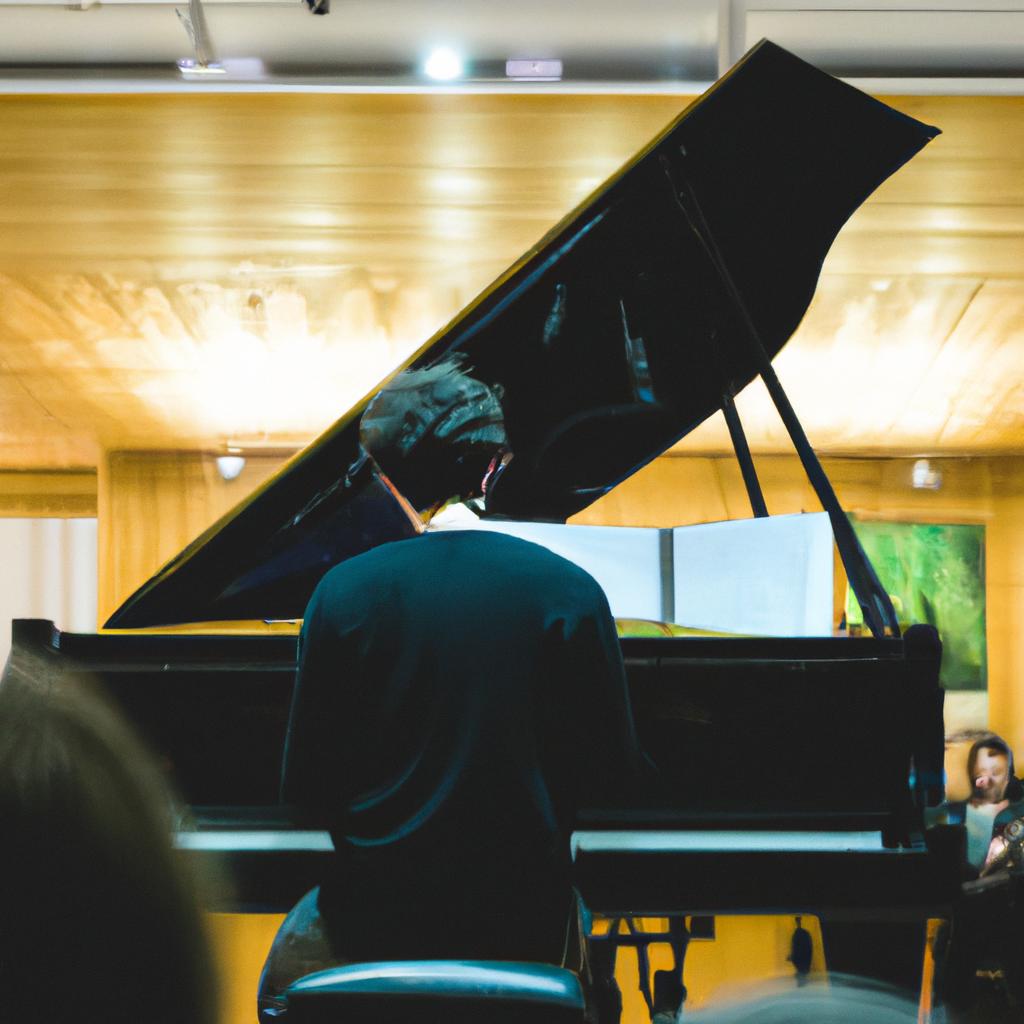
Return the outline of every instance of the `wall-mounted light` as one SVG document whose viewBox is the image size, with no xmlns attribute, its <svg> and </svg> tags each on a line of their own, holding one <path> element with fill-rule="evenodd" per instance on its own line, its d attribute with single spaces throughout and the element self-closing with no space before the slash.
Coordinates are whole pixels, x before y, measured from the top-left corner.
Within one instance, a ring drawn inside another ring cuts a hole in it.
<svg viewBox="0 0 1024 1024">
<path fill-rule="evenodd" d="M 937 490 L 941 488 L 942 482 L 942 474 L 940 469 L 933 467 L 928 459 L 917 459 L 913 465 L 911 475 L 912 486 L 916 489 L 928 489 Z"/>
<path fill-rule="evenodd" d="M 424 71 L 427 76 L 438 81 L 449 81 L 460 77 L 463 72 L 463 60 L 453 49 L 442 47 L 431 51 L 424 64 Z"/>
<path fill-rule="evenodd" d="M 215 459 L 218 472 L 222 479 L 227 482 L 236 479 L 242 472 L 246 464 L 246 459 L 241 454 L 228 454 L 219 456 Z"/>
</svg>

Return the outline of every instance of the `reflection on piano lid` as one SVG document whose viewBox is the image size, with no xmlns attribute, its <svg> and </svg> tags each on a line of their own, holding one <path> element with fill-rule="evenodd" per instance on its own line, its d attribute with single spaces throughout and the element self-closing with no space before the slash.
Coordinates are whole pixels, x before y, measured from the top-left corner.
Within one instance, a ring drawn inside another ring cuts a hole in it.
<svg viewBox="0 0 1024 1024">
<path fill-rule="evenodd" d="M 879 588 L 772 372 L 770 361 L 796 329 L 814 292 L 823 260 L 843 223 L 874 189 L 938 133 L 765 42 L 758 46 L 413 357 L 408 365 L 425 366 L 451 352 L 463 353 L 477 377 L 502 387 L 514 460 L 488 496 L 488 514 L 560 522 L 587 506 L 720 409 L 726 413 L 756 513 L 764 506 L 731 399 L 758 373 L 765 379 L 830 518 L 847 572 L 874 633 L 898 629 L 887 596 Z M 408 528 L 367 479 L 346 482 L 345 473 L 358 454 L 358 421 L 366 401 L 347 411 L 327 432 L 157 573 L 112 615 L 107 627 L 142 627 L 196 621 L 298 618 L 321 575 L 343 558 L 405 534 Z M 419 495 L 424 506 L 449 494 Z"/>
</svg>

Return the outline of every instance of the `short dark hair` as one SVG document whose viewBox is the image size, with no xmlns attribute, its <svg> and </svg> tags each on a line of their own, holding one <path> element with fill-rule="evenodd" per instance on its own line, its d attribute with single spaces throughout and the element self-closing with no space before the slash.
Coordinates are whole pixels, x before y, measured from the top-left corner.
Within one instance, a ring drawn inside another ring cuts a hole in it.
<svg viewBox="0 0 1024 1024">
<path fill-rule="evenodd" d="M 468 495 L 478 487 L 490 458 L 507 444 L 501 400 L 501 388 L 475 378 L 464 368 L 464 359 L 456 354 L 428 367 L 405 370 L 388 383 L 370 402 L 360 420 L 360 445 L 413 505 L 421 510 L 450 497 Z"/>
</svg>

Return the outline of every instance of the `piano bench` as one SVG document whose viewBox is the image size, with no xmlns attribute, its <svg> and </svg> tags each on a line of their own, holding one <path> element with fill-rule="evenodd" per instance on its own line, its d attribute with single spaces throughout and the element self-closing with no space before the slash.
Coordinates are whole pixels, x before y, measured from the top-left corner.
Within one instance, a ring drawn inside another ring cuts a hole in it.
<svg viewBox="0 0 1024 1024">
<path fill-rule="evenodd" d="M 573 972 L 545 964 L 474 961 L 389 961 L 346 965 L 317 972 L 295 981 L 286 991 L 288 1024 L 448 1024 L 583 1024 L 584 1002 L 579 980 Z"/>
</svg>

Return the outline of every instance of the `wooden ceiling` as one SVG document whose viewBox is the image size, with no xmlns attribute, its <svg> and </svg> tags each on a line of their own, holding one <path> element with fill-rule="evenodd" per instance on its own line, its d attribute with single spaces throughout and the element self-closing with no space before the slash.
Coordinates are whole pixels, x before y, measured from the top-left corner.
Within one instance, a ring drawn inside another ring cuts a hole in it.
<svg viewBox="0 0 1024 1024">
<path fill-rule="evenodd" d="M 0 96 L 0 469 L 94 467 L 104 449 L 291 448 L 309 441 L 468 301 L 682 108 L 686 97 L 626 95 L 175 94 L 173 95 Z M 943 135 L 881 189 L 850 222 L 832 251 L 812 310 L 776 365 L 814 445 L 830 453 L 995 453 L 1019 451 L 1024 443 L 1024 97 L 897 97 L 892 104 L 943 129 Z M 763 392 L 753 386 L 738 401 L 755 451 L 789 450 Z M 712 420 L 680 446 L 686 451 L 727 448 L 726 428 Z"/>
</svg>

